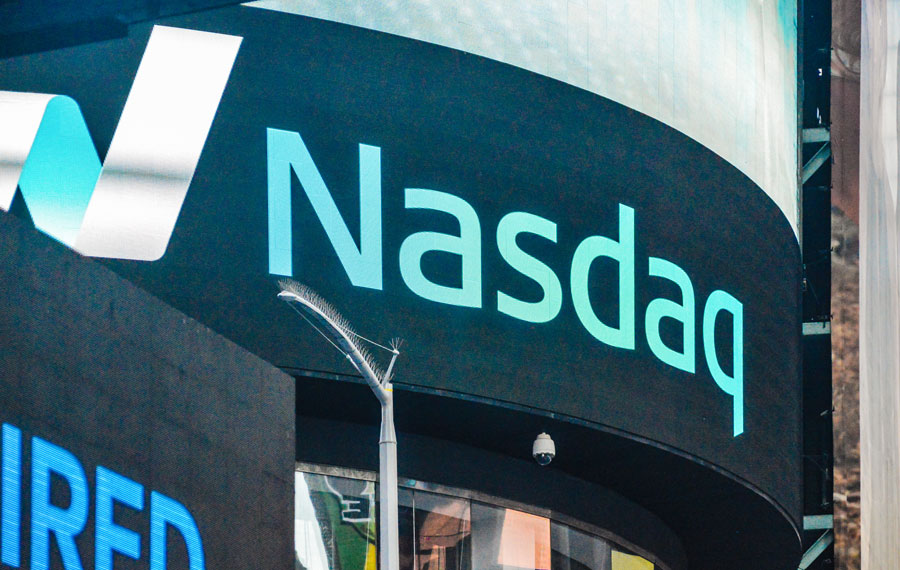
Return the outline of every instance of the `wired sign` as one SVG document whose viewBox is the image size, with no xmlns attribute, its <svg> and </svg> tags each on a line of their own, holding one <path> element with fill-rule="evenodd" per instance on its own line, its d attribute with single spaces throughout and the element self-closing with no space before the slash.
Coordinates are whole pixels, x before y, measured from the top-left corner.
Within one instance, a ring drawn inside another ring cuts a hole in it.
<svg viewBox="0 0 900 570">
<path fill-rule="evenodd" d="M 35 435 L 30 442 L 31 455 L 30 566 L 31 570 L 49 570 L 51 557 L 51 534 L 55 539 L 65 570 L 81 570 L 83 566 L 76 541 L 88 522 L 89 513 L 93 513 L 95 521 L 95 570 L 113 570 L 114 553 L 137 560 L 141 558 L 141 534 L 115 523 L 114 512 L 126 508 L 139 512 L 145 509 L 145 491 L 143 485 L 102 466 L 96 466 L 94 493 L 95 509 L 90 509 L 91 495 L 89 481 L 81 463 L 71 452 Z M 22 431 L 14 425 L 3 423 L 0 447 L 2 462 L 2 486 L 0 490 L 0 560 L 6 566 L 20 568 L 22 560 L 20 549 L 22 512 L 23 456 Z M 167 570 L 166 542 L 168 529 L 172 528 L 180 534 L 186 545 L 190 570 L 205 570 L 203 545 L 197 525 L 191 514 L 181 503 L 156 491 L 149 491 L 149 570 Z M 64 507 L 51 497 L 51 478 L 59 478 L 68 488 L 68 505 Z"/>
</svg>

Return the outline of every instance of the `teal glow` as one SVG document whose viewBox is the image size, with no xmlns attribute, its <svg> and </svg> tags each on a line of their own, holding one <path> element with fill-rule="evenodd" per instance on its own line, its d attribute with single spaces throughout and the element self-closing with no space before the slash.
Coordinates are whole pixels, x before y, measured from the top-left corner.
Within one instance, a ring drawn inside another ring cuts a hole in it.
<svg viewBox="0 0 900 570">
<path fill-rule="evenodd" d="M 666 278 L 678 285 L 681 291 L 682 304 L 666 299 L 655 299 L 648 304 L 645 317 L 645 327 L 648 343 L 653 353 L 664 363 L 690 373 L 695 373 L 695 302 L 693 288 L 689 277 L 684 270 L 673 263 L 660 258 L 649 257 L 649 276 Z M 677 352 L 663 343 L 659 331 L 660 321 L 666 317 L 682 322 L 683 344 L 683 352 Z"/>
<path fill-rule="evenodd" d="M 186 508 L 178 502 L 156 491 L 151 491 L 150 505 L 150 570 L 166 570 L 167 565 L 166 552 L 166 529 L 169 524 L 181 533 L 186 545 L 189 562 L 189 570 L 205 570 L 205 560 L 203 547 L 198 528 L 195 521 Z"/>
<path fill-rule="evenodd" d="M 31 439 L 32 457 L 32 477 L 31 566 L 32 570 L 48 570 L 50 566 L 50 532 L 56 536 L 57 544 L 65 570 L 83 570 L 75 541 L 75 537 L 82 532 L 87 521 L 88 513 L 88 489 L 86 477 L 83 469 L 76 457 L 66 450 L 37 437 Z M 69 487 L 71 497 L 69 506 L 64 509 L 51 504 L 51 471 L 64 478 Z"/>
<path fill-rule="evenodd" d="M 634 209 L 619 203 L 619 242 L 603 236 L 591 236 L 581 242 L 573 255 L 570 281 L 573 303 L 578 317 L 589 333 L 602 342 L 613 347 L 633 350 L 635 346 L 635 258 Z M 619 306 L 619 328 L 614 328 L 600 321 L 592 309 L 588 288 L 589 271 L 593 261 L 600 257 L 607 257 L 616 261 L 619 266 L 618 276 Z"/>
<path fill-rule="evenodd" d="M 18 568 L 20 564 L 20 535 L 21 501 L 22 462 L 21 451 L 21 431 L 14 426 L 3 423 L 2 428 L 2 491 L 0 491 L 0 530 L 0 562 L 5 565 Z"/>
<path fill-rule="evenodd" d="M 268 229 L 269 255 L 269 274 L 292 277 L 292 266 L 291 189 L 289 157 L 287 167 L 284 160 L 275 157 L 281 147 L 280 141 L 284 140 L 284 145 L 290 140 L 289 133 L 269 128 L 267 129 Z"/>
<path fill-rule="evenodd" d="M 731 395 L 733 399 L 733 435 L 736 437 L 744 431 L 743 378 L 743 317 L 742 304 L 729 294 L 719 289 L 710 294 L 705 306 L 703 320 L 703 337 L 705 357 L 710 371 L 717 385 L 727 394 Z M 733 344 L 733 376 L 729 377 L 722 369 L 719 363 L 715 347 L 715 322 L 720 311 L 726 311 L 732 314 L 733 328 L 732 340 Z"/>
<path fill-rule="evenodd" d="M 269 235 L 269 273 L 276 275 L 293 276 L 292 258 L 291 171 L 295 173 L 353 286 L 382 290 L 382 231 L 380 147 L 359 144 L 360 165 L 360 246 L 356 244 L 304 142 L 298 133 L 269 128 L 267 133 L 268 209 Z"/>
<path fill-rule="evenodd" d="M 535 323 L 547 322 L 558 316 L 562 303 L 562 287 L 556 274 L 546 265 L 537 259 L 521 250 L 516 243 L 516 237 L 523 232 L 538 235 L 556 243 L 557 239 L 557 225 L 551 221 L 532 214 L 521 212 L 512 212 L 502 218 L 497 227 L 497 246 L 502 257 L 510 266 L 539 284 L 545 293 L 543 299 L 537 302 L 523 302 L 498 290 L 498 311 L 522 320 Z"/>
<path fill-rule="evenodd" d="M 63 96 L 55 96 L 48 102 L 34 141 L 19 178 L 19 186 L 35 226 L 39 229 L 68 246 L 73 247 L 92 193 L 100 176 L 101 164 L 78 105 L 73 99 Z"/>
<path fill-rule="evenodd" d="M 132 530 L 117 525 L 114 521 L 114 501 L 138 511 L 143 510 L 143 486 L 99 465 L 96 470 L 96 505 L 95 570 L 113 570 L 113 553 L 117 552 L 134 559 L 140 559 L 140 535 Z"/>
<path fill-rule="evenodd" d="M 447 304 L 478 308 L 482 307 L 481 274 L 481 232 L 479 219 L 473 208 L 461 198 L 445 193 L 432 190 L 408 188 L 405 192 L 405 208 L 410 209 L 428 209 L 445 212 L 455 217 L 460 224 L 460 235 L 456 236 L 434 232 L 420 232 L 409 235 L 401 245 L 399 256 L 400 271 L 403 279 L 411 291 L 426 299 Z M 421 258 L 427 251 L 442 251 L 462 256 L 462 286 L 458 288 L 436 284 L 426 278 L 421 269 Z"/>
</svg>

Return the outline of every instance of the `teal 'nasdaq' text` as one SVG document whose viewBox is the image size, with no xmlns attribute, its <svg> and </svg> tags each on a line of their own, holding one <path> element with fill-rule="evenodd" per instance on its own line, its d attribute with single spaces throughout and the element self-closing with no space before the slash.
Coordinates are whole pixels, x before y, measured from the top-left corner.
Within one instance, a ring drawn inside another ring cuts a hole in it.
<svg viewBox="0 0 900 570">
<path fill-rule="evenodd" d="M 381 290 L 383 286 L 381 148 L 359 144 L 360 196 L 360 237 L 358 247 L 301 136 L 295 132 L 267 129 L 269 252 L 269 273 L 292 277 L 291 176 L 296 175 L 353 286 Z M 480 308 L 484 306 L 482 283 L 482 235 L 479 217 L 471 205 L 460 197 L 445 192 L 419 188 L 405 188 L 406 209 L 428 209 L 449 214 L 459 222 L 459 235 L 431 232 L 415 232 L 404 239 L 399 250 L 399 269 L 406 286 L 416 295 L 435 302 L 464 307 Z M 626 350 L 635 350 L 636 291 L 635 210 L 623 204 L 618 205 L 618 237 L 590 236 L 582 240 L 573 253 L 569 275 L 569 291 L 577 317 L 588 333 L 606 345 Z M 518 234 L 533 234 L 556 244 L 558 227 L 553 221 L 525 212 L 511 212 L 502 217 L 497 228 L 496 245 L 502 258 L 514 269 L 540 285 L 544 296 L 537 302 L 526 302 L 499 290 L 496 294 L 496 310 L 511 317 L 533 323 L 551 322 L 561 311 L 564 289 L 560 278 L 545 263 L 522 250 L 516 243 Z M 698 308 L 691 279 L 683 269 L 669 260 L 650 256 L 646 274 L 675 283 L 681 292 L 681 302 L 659 298 L 649 303 L 644 314 L 647 343 L 653 354 L 665 364 L 689 373 L 696 373 L 695 327 Z M 743 371 L 743 304 L 725 291 L 715 290 L 702 304 L 702 335 L 704 360 L 717 386 L 733 399 L 733 436 L 744 432 Z M 593 261 L 606 257 L 618 265 L 618 326 L 603 323 L 592 308 L 587 280 Z M 451 287 L 428 280 L 421 268 L 422 255 L 431 251 L 450 253 L 461 257 L 461 286 Z M 714 331 L 718 316 L 728 312 L 732 322 L 732 375 L 724 371 L 716 352 Z M 662 318 L 673 319 L 681 324 L 683 343 L 680 351 L 664 344 L 659 330 Z"/>
</svg>

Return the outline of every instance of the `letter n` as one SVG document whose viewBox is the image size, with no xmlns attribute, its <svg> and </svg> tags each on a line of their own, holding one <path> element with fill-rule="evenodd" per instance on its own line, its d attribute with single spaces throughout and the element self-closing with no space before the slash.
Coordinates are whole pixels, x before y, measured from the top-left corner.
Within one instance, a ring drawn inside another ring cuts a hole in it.
<svg viewBox="0 0 900 570">
<path fill-rule="evenodd" d="M 382 232 L 380 148 L 360 144 L 360 242 L 357 246 L 305 144 L 298 133 L 269 128 L 267 132 L 268 177 L 269 263 L 269 273 L 276 275 L 293 276 L 293 248 L 291 202 L 291 171 L 295 173 L 349 278 L 353 286 L 382 290 Z"/>
</svg>

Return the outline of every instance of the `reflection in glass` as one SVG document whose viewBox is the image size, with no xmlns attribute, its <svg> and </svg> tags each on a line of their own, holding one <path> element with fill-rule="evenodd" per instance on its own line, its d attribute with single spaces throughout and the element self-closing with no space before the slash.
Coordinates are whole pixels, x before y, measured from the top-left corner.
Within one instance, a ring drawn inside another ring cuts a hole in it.
<svg viewBox="0 0 900 570">
<path fill-rule="evenodd" d="M 628 554 L 617 551 L 612 551 L 612 570 L 653 570 L 655 565 L 640 556 Z"/>
<path fill-rule="evenodd" d="M 400 488 L 398 491 L 398 498 L 399 506 L 398 511 L 399 541 L 399 566 L 400 570 L 412 570 L 414 566 L 415 535 L 414 530 L 414 492 L 408 489 Z"/>
<path fill-rule="evenodd" d="M 399 522 L 400 570 L 654 570 L 654 565 L 642 557 L 614 550 L 606 540 L 540 516 L 513 509 L 498 507 L 454 496 L 407 488 L 399 488 Z M 295 570 L 378 570 L 376 485 L 370 481 L 327 475 L 297 472 L 295 478 Z"/>
<path fill-rule="evenodd" d="M 552 570 L 611 570 L 610 549 L 609 544 L 598 537 L 587 534 L 562 524 L 552 523 L 551 528 L 552 562 Z"/>
<path fill-rule="evenodd" d="M 503 509 L 472 502 L 472 524 L 473 570 L 549 570 L 551 566 L 550 531 L 550 521 L 546 518 L 511 509 Z"/>
<path fill-rule="evenodd" d="M 510 567 L 543 570 L 549 570 L 551 557 L 550 540 L 550 523 L 549 519 L 506 508 L 498 558 L 498 563 L 505 567 Z"/>
<path fill-rule="evenodd" d="M 297 527 L 303 529 L 295 532 L 297 539 L 295 546 L 300 567 L 312 570 L 376 570 L 376 552 L 374 484 L 370 482 L 339 477 L 304 473 L 303 477 L 306 489 L 298 485 L 296 503 L 305 505 L 307 501 L 312 508 L 312 517 L 308 508 L 297 509 Z M 313 536 L 315 527 L 319 528 L 320 540 Z M 323 549 L 328 566 L 322 566 L 322 553 Z"/>
<path fill-rule="evenodd" d="M 296 472 L 295 477 L 295 567 L 310 570 L 328 570 L 329 566 L 324 544 L 322 531 L 318 521 L 306 480 L 313 475 Z"/>
<path fill-rule="evenodd" d="M 469 501 L 425 492 L 415 492 L 416 570 L 470 570 L 470 539 L 471 526 Z"/>
</svg>

